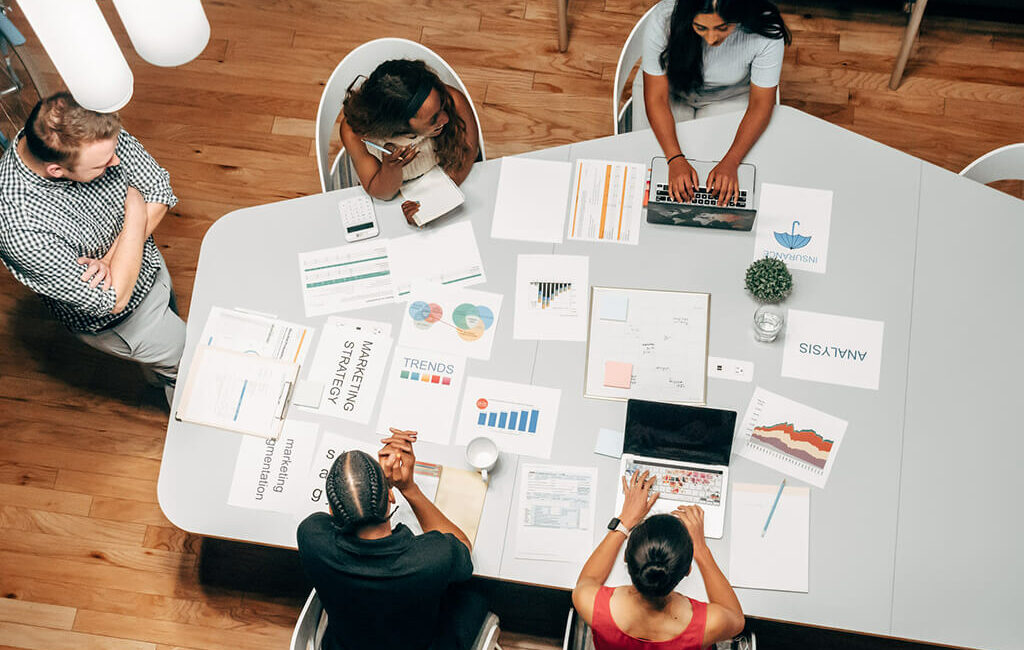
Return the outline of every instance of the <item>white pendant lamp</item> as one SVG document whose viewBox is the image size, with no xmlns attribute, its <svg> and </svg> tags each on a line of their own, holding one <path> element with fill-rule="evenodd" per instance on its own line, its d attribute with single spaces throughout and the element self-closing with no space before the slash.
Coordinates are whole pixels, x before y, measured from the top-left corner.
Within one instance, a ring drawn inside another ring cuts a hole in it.
<svg viewBox="0 0 1024 650">
<path fill-rule="evenodd" d="M 178 66 L 191 61 L 205 49 L 210 37 L 211 29 L 200 0 L 112 0 L 135 49 L 142 58 L 153 65 L 164 67 Z"/>
<path fill-rule="evenodd" d="M 84 107 L 99 112 L 114 112 L 125 106 L 133 94 L 133 75 L 95 0 L 19 0 L 20 6 L 51 60 L 77 102 Z"/>
</svg>

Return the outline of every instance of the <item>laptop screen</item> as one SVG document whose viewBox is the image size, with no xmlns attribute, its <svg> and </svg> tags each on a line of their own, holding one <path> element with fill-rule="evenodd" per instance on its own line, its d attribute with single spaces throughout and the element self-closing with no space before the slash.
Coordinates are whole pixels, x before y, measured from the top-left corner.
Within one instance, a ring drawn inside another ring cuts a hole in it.
<svg viewBox="0 0 1024 650">
<path fill-rule="evenodd" d="M 623 453 L 705 464 L 728 465 L 737 415 L 735 411 L 723 410 L 629 399 L 627 405 Z"/>
</svg>

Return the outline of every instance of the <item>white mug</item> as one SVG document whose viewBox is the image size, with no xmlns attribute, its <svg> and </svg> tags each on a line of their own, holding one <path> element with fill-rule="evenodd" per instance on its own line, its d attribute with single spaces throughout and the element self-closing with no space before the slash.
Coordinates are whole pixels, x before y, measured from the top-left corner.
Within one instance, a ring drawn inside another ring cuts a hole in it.
<svg viewBox="0 0 1024 650">
<path fill-rule="evenodd" d="M 497 462 L 498 458 L 498 449 L 496 443 L 488 437 L 476 437 L 467 444 L 466 451 L 466 457 L 469 464 L 475 469 L 480 472 L 484 481 L 488 482 L 488 473 L 493 469 Z"/>
</svg>

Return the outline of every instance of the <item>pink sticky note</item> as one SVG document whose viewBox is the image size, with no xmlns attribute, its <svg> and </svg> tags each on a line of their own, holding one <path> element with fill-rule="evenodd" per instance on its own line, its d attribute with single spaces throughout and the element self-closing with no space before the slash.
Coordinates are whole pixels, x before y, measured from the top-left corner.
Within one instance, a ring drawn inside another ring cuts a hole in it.
<svg viewBox="0 0 1024 650">
<path fill-rule="evenodd" d="M 607 361 L 605 365 L 604 385 L 609 387 L 624 388 L 628 389 L 631 385 L 632 364 L 623 362 Z"/>
</svg>

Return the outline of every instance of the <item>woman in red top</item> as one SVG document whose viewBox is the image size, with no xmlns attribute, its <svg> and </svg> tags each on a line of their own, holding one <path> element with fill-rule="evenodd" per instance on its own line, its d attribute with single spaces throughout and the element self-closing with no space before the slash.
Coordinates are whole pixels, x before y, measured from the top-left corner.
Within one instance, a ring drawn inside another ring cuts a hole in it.
<svg viewBox="0 0 1024 650">
<path fill-rule="evenodd" d="M 609 531 L 583 567 L 572 596 L 577 613 L 592 627 L 595 650 L 671 650 L 700 649 L 740 633 L 744 626 L 744 616 L 736 595 L 714 560 L 704 541 L 703 510 L 698 506 L 680 506 L 670 515 L 656 515 L 644 520 L 659 495 L 649 493 L 655 478 L 634 472 L 630 480 L 622 478 L 625 498 L 617 529 Z M 692 560 L 696 562 L 703 576 L 709 603 L 692 600 L 672 590 L 689 573 Z M 625 557 L 632 584 L 613 588 L 604 585 L 623 542 L 628 538 Z"/>
</svg>

